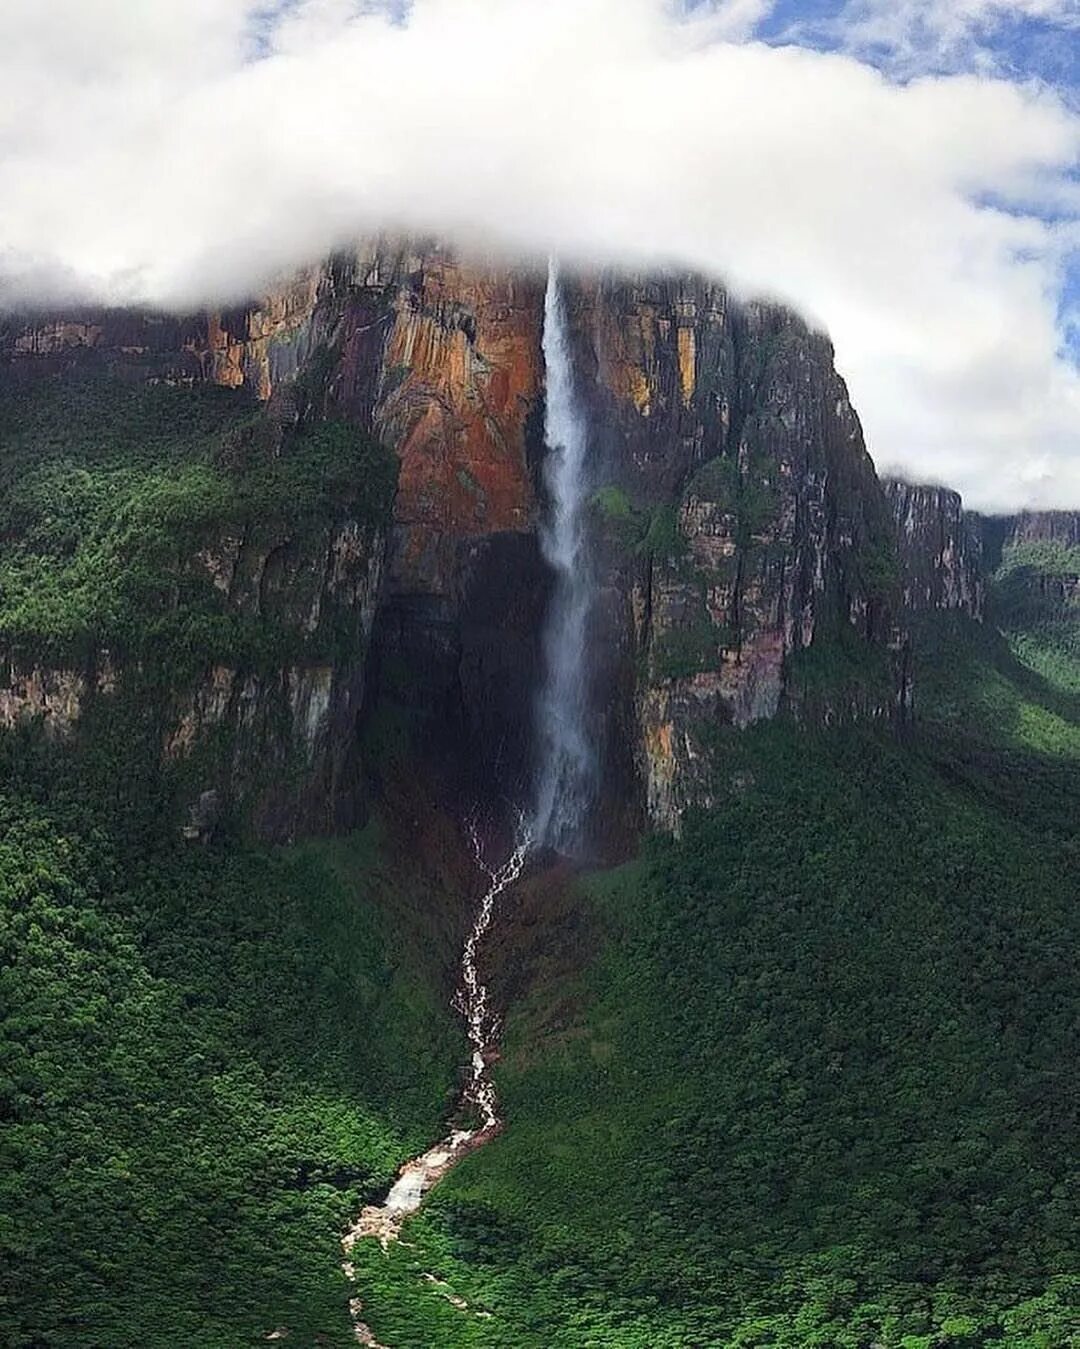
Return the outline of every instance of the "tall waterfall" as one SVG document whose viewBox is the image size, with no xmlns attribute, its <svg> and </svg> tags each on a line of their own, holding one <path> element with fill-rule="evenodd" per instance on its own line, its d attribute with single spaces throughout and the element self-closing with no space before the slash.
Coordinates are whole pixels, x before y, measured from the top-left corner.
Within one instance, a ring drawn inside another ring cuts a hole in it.
<svg viewBox="0 0 1080 1349">
<path fill-rule="evenodd" d="M 354 1247 L 359 1238 L 378 1238 L 384 1246 L 398 1237 L 404 1220 L 419 1208 L 427 1192 L 462 1157 L 492 1136 L 500 1126 L 497 1098 L 488 1060 L 498 1031 L 478 962 L 480 948 L 491 926 L 499 899 L 521 878 L 534 845 L 546 845 L 571 854 L 579 843 L 583 822 L 595 787 L 596 763 L 587 732 L 586 634 L 593 588 L 584 541 L 584 514 L 587 501 L 586 434 L 575 400 L 565 314 L 555 262 L 549 263 L 543 343 L 547 383 L 545 475 L 550 499 L 549 517 L 540 537 L 544 553 L 555 574 L 554 592 L 544 634 L 544 679 L 538 706 L 539 768 L 532 816 L 521 815 L 509 857 L 496 868 L 488 864 L 477 820 L 469 827 L 474 857 L 488 879 L 463 950 L 460 985 L 455 1003 L 464 1016 L 470 1047 L 469 1069 L 460 1100 L 480 1116 L 477 1127 L 453 1128 L 447 1136 L 403 1166 L 384 1203 L 365 1207 L 342 1241 L 345 1277 L 355 1284 Z M 350 1302 L 355 1334 L 362 1343 L 375 1344 L 371 1329 L 361 1320 L 362 1300 L 354 1296 Z"/>
<path fill-rule="evenodd" d="M 584 816 L 594 791 L 596 764 L 587 733 L 587 694 L 586 631 L 594 587 L 584 544 L 584 512 L 587 501 L 586 428 L 576 404 L 565 312 L 557 266 L 552 259 L 548 271 L 543 342 L 546 371 L 545 477 L 550 499 L 549 517 L 540 537 L 544 554 L 555 573 L 554 593 L 544 635 L 544 679 L 538 706 L 539 770 L 531 834 L 534 841 L 571 853 L 579 842 Z"/>
</svg>

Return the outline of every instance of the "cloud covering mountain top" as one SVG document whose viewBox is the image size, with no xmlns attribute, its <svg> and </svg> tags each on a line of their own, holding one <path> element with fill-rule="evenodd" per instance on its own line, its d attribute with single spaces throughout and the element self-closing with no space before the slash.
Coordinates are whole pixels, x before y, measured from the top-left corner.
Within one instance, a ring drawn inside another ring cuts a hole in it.
<svg viewBox="0 0 1080 1349">
<path fill-rule="evenodd" d="M 63 303 L 87 299 L 187 307 L 241 296 L 369 228 L 417 229 L 516 249 L 619 262 L 677 262 L 721 274 L 742 292 L 784 298 L 830 331 L 879 465 L 954 483 L 974 507 L 1080 506 L 1080 377 L 1068 347 L 1067 263 L 1080 243 L 1080 122 L 1069 90 L 1000 77 L 1000 62 L 980 61 L 961 73 L 897 78 L 860 58 L 875 6 L 863 0 L 849 16 L 850 52 L 784 45 L 805 20 L 790 12 L 781 31 L 769 0 L 675 8 L 661 0 L 417 0 L 410 6 L 319 0 L 267 5 L 250 0 L 49 0 L 6 0 L 0 21 L 0 303 Z M 955 45 L 993 17 L 991 0 L 967 0 L 973 16 L 947 38 Z M 1024 0 L 1051 13 L 1068 42 L 1076 38 L 1071 2 Z M 905 0 L 925 33 L 934 4 Z M 772 43 L 749 40 L 772 15 Z"/>
</svg>

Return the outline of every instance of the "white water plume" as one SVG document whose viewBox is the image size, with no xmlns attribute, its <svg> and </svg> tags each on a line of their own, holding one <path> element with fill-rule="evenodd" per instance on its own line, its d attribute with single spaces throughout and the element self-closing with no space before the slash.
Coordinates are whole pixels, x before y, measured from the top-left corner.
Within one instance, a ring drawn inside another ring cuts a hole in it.
<svg viewBox="0 0 1080 1349">
<path fill-rule="evenodd" d="M 555 572 L 554 592 L 544 635 L 545 674 L 538 707 L 540 760 L 532 833 L 537 842 L 571 853 L 579 843 L 584 816 L 594 791 L 596 763 L 587 732 L 586 630 L 594 590 L 584 540 L 584 515 L 587 502 L 586 428 L 576 402 L 564 303 L 557 266 L 552 259 L 548 269 L 543 345 L 546 370 L 545 477 L 550 499 L 549 518 L 541 533 L 542 552 Z"/>
</svg>

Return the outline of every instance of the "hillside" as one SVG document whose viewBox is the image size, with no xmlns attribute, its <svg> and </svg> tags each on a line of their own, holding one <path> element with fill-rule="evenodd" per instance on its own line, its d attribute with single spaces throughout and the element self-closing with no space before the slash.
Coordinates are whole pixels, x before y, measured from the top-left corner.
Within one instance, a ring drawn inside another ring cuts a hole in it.
<svg viewBox="0 0 1080 1349">
<path fill-rule="evenodd" d="M 338 1233 L 356 1207 L 388 1184 L 400 1159 L 437 1129 L 450 1100 L 461 1039 L 448 1007 L 470 873 L 436 801 L 427 802 L 426 849 L 404 839 L 391 805 L 355 834 L 284 851 L 258 845 L 251 832 L 276 835 L 334 818 L 326 761 L 350 748 L 307 733 L 302 679 L 279 674 L 333 666 L 332 690 L 353 678 L 370 630 L 344 575 L 336 594 L 322 558 L 334 539 L 376 529 L 392 493 L 391 467 L 352 433 L 331 427 L 291 436 L 276 460 L 266 456 L 279 434 L 243 396 L 213 389 L 198 393 L 77 380 L 32 391 L 7 388 L 2 404 L 0 627 L 8 651 L 0 697 L 3 843 L 0 847 L 4 1151 L 0 1339 L 11 1345 L 201 1345 L 231 1349 L 288 1322 L 299 1334 L 350 1343 L 338 1259 Z M 233 588 L 220 586 L 207 561 L 222 539 L 235 538 Z M 232 667 L 239 696 L 208 701 L 202 689 Z M 326 584 L 319 625 L 306 622 L 315 588 Z M 244 580 L 273 551 L 279 564 Z"/>
<path fill-rule="evenodd" d="M 1069 651 L 1077 616 L 1057 608 L 1048 630 L 1043 581 L 1057 570 L 1011 547 L 990 584 L 989 612 L 1009 621 L 1008 642 L 965 617 L 937 615 L 921 627 L 915 676 L 921 715 L 903 743 L 857 729 L 824 736 L 779 723 L 751 731 L 726 749 L 716 807 L 691 819 L 681 840 L 653 839 L 638 862 L 565 881 L 570 894 L 538 892 L 497 950 L 501 976 L 516 993 L 499 1080 L 513 1128 L 448 1179 L 389 1260 L 371 1253 L 369 1319 L 384 1344 L 448 1346 L 846 1346 L 1051 1348 L 1075 1342 L 1078 1306 L 1074 1064 L 1078 859 L 1075 834 L 1080 721 Z M 434 1272 L 471 1310 L 457 1310 L 421 1279 Z M 1020 557 L 1034 574 L 1022 600 L 1015 579 Z"/>
<path fill-rule="evenodd" d="M 700 1346 L 1060 1349 L 1076 1336 L 1075 1045 L 1080 727 L 1080 543 L 1074 514 L 977 520 L 946 490 L 879 481 L 827 341 L 779 306 L 738 302 L 716 281 L 681 274 L 569 273 L 564 282 L 566 345 L 589 447 L 582 530 L 590 589 L 583 719 L 598 777 L 572 858 L 532 845 L 525 877 L 502 897 L 477 960 L 502 1038 L 483 1041 L 500 1102 L 489 1140 L 440 1180 L 397 1244 L 358 1241 L 343 1274 L 341 1238 L 364 1207 L 382 1202 L 401 1164 L 464 1125 L 460 960 L 489 865 L 517 834 L 544 751 L 535 727 L 553 585 L 542 525 L 552 509 L 544 377 L 545 288 L 537 270 L 460 257 L 434 242 L 378 238 L 231 312 L 178 318 L 120 311 L 9 320 L 0 330 L 0 965 L 2 1167 L 0 1341 L 44 1349 L 356 1344 L 359 1324 L 385 1349 L 696 1349 Z"/>
</svg>

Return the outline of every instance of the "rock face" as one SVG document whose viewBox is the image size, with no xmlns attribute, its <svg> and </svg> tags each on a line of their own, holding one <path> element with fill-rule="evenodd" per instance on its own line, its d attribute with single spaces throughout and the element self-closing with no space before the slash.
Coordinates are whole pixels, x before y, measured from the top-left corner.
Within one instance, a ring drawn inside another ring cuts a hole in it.
<svg viewBox="0 0 1080 1349">
<path fill-rule="evenodd" d="M 902 643 L 893 617 L 898 573 L 890 515 L 827 341 L 779 306 L 736 303 L 722 286 L 698 277 L 604 273 L 566 277 L 566 304 L 595 471 L 592 533 L 600 600 L 594 615 L 594 717 L 607 790 L 596 832 L 606 838 L 635 830 L 644 820 L 675 829 L 685 809 L 711 800 L 715 735 L 787 711 L 806 718 L 895 717 L 905 707 Z M 396 451 L 402 466 L 385 567 L 372 540 L 347 597 L 319 599 L 352 612 L 366 633 L 380 586 L 367 685 L 427 714 L 433 739 L 501 790 L 520 793 L 530 771 L 532 710 L 541 666 L 539 640 L 550 583 L 537 544 L 543 412 L 543 274 L 463 259 L 432 242 L 380 238 L 297 276 L 274 296 L 233 312 L 183 319 L 109 313 L 0 328 L 0 359 L 24 378 L 81 366 L 179 383 L 207 380 L 252 391 L 285 419 L 343 415 Z M 215 666 L 177 708 L 167 753 L 182 758 L 210 724 L 236 728 L 235 783 L 257 759 L 307 758 L 309 779 L 340 795 L 342 764 L 318 748 L 339 741 L 361 695 L 363 670 L 331 663 L 317 670 L 286 666 L 254 683 L 236 670 Z M 803 657 L 838 645 L 877 670 L 873 680 L 814 681 Z M 258 562 L 234 560 L 235 541 L 220 539 L 204 559 L 219 585 L 242 601 Z M 271 834 L 310 822 L 295 802 L 264 807 Z M 311 553 L 328 559 L 338 546 L 326 538 Z"/>
<path fill-rule="evenodd" d="M 383 603 L 376 628 L 376 678 L 383 683 L 399 672 L 393 693 L 429 722 L 433 742 L 458 763 L 471 761 L 471 776 L 518 794 L 530 772 L 531 716 L 540 664 L 539 641 L 549 583 L 536 540 L 538 506 L 534 482 L 541 451 L 543 278 L 534 272 L 509 270 L 490 262 L 467 264 L 435 244 L 379 242 L 361 248 L 347 269 L 342 266 L 321 318 L 330 366 L 323 394 L 327 407 L 344 411 L 397 453 L 401 466 Z"/>
<path fill-rule="evenodd" d="M 367 661 L 383 571 L 385 534 L 345 513 L 343 518 L 303 532 L 274 529 L 222 536 L 205 544 L 192 559 L 192 568 L 204 570 L 235 612 L 270 623 L 283 642 L 309 643 L 328 652 L 323 658 L 289 659 L 279 667 L 213 665 L 191 686 L 177 689 L 166 710 L 162 752 L 166 762 L 191 765 L 198 785 L 241 807 L 259 837 L 287 842 L 304 833 L 323 833 L 355 823 L 361 810 L 363 787 L 357 760 L 357 729 L 364 696 Z"/>
<path fill-rule="evenodd" d="M 1045 619 L 1068 617 L 1074 622 L 1077 608 L 1080 604 L 1080 512 L 1027 512 L 1018 516 L 991 522 L 995 537 L 992 541 L 1000 550 L 1001 567 L 997 589 L 998 606 L 1005 618 L 1019 606 Z"/>
<path fill-rule="evenodd" d="M 1008 545 L 1039 543 L 1057 544 L 1067 548 L 1080 547 L 1080 511 L 1064 511 L 1044 512 L 1025 512 L 1011 519 L 1008 528 Z"/>
<path fill-rule="evenodd" d="M 462 541 L 529 531 L 535 524 L 535 497 L 528 463 L 527 424 L 542 390 L 542 288 L 538 278 L 485 266 L 467 267 L 435 248 L 423 253 L 400 252 L 386 259 L 377 249 L 360 263 L 362 276 L 342 323 L 342 366 L 330 395 L 363 418 L 369 414 L 372 433 L 396 451 L 402 463 L 389 582 L 394 593 L 452 594 L 457 583 Z M 381 310 L 382 342 L 375 361 L 363 361 L 364 324 L 355 322 L 367 306 Z"/>
<path fill-rule="evenodd" d="M 0 330 L 0 361 L 21 380 L 89 371 L 182 385 L 206 381 L 255 393 L 282 421 L 343 416 L 394 450 L 400 461 L 400 478 L 382 576 L 370 571 L 364 623 L 381 597 L 370 674 L 395 685 L 394 694 L 428 715 L 434 736 L 451 752 L 466 737 L 474 748 L 477 774 L 497 771 L 504 785 L 520 784 L 528 771 L 531 711 L 539 665 L 539 635 L 549 581 L 537 546 L 534 471 L 541 447 L 537 432 L 542 380 L 543 277 L 486 263 L 467 265 L 434 242 L 379 238 L 294 278 L 273 295 L 236 310 L 181 319 L 127 312 L 89 313 L 72 320 L 8 321 Z M 213 668 L 179 713 L 180 728 L 222 719 L 238 729 L 240 757 L 251 760 L 265 743 L 272 763 L 300 741 L 290 734 L 265 742 L 279 705 L 309 706 L 303 674 L 284 667 L 268 684 Z M 235 559 L 236 540 L 224 538 L 209 545 L 204 561 L 239 604 L 258 603 L 257 562 Z M 339 699 L 352 706 L 362 685 L 357 672 L 333 667 L 325 727 L 340 731 Z M 287 551 L 275 550 L 273 566 L 280 567 Z"/>
<path fill-rule="evenodd" d="M 182 385 L 210 381 L 232 388 L 249 387 L 266 400 L 276 384 L 294 375 L 312 351 L 312 321 L 327 280 L 326 268 L 306 269 L 272 295 L 252 305 L 231 311 L 181 317 L 121 309 L 91 310 L 70 318 L 10 316 L 0 322 L 0 359 L 18 376 L 29 377 L 104 370 L 136 379 Z"/>
<path fill-rule="evenodd" d="M 69 739 L 77 724 L 92 682 L 82 670 L 60 669 L 25 662 L 9 657 L 4 663 L 0 685 L 0 729 L 11 730 L 28 721 L 39 719 L 49 740 Z"/>
<path fill-rule="evenodd" d="M 393 447 L 402 462 L 391 583 L 397 590 L 452 591 L 458 541 L 506 531 L 527 531 L 534 522 L 535 501 L 526 453 L 527 423 L 542 388 L 542 278 L 488 264 L 468 267 L 438 245 L 378 239 L 320 268 L 302 272 L 274 294 L 239 310 L 179 319 L 126 311 L 93 312 L 76 320 L 8 321 L 0 327 L 0 362 L 26 378 L 90 368 L 180 385 L 204 381 L 251 390 L 260 400 L 315 401 L 322 410 L 346 411 L 359 425 Z"/>
<path fill-rule="evenodd" d="M 964 511 L 959 494 L 943 487 L 911 484 L 897 479 L 887 479 L 882 484 L 896 524 L 902 572 L 903 605 L 910 612 L 957 610 L 980 622 L 986 597 L 982 540 L 976 524 Z"/>
<path fill-rule="evenodd" d="M 617 761 L 619 744 L 634 743 L 648 818 L 661 828 L 676 829 L 685 808 L 712 800 L 712 746 L 720 728 L 746 726 L 786 708 L 796 713 L 888 717 L 902 710 L 901 671 L 870 693 L 841 689 L 829 708 L 810 710 L 797 660 L 816 642 L 884 652 L 900 644 L 890 612 L 896 554 L 885 503 L 828 342 L 782 308 L 734 302 L 721 286 L 695 277 L 606 276 L 581 280 L 573 289 L 570 307 L 590 428 L 595 428 L 602 590 L 599 649 L 622 655 L 600 674 L 598 703 L 611 708 L 604 738 L 608 761 Z"/>
<path fill-rule="evenodd" d="M 284 843 L 303 833 L 322 833 L 354 823 L 362 807 L 363 784 L 357 766 L 356 732 L 364 694 L 366 665 L 385 555 L 385 533 L 345 516 L 303 533 L 264 529 L 230 532 L 204 539 L 180 567 L 211 582 L 223 594 L 228 612 L 265 623 L 278 642 L 298 653 L 284 665 L 214 664 L 198 675 L 175 671 L 166 686 L 140 663 L 115 662 L 108 651 L 97 651 L 78 667 L 52 668 L 11 656 L 0 667 L 0 730 L 37 720 L 50 740 L 73 739 L 97 701 L 120 699 L 135 726 L 149 719 L 160 728 L 161 756 L 184 780 L 198 826 L 190 826 L 189 837 L 204 837 L 225 807 L 240 812 L 258 837 Z M 332 636 L 335 658 L 309 659 L 301 654 L 306 643 L 316 651 Z"/>
</svg>

